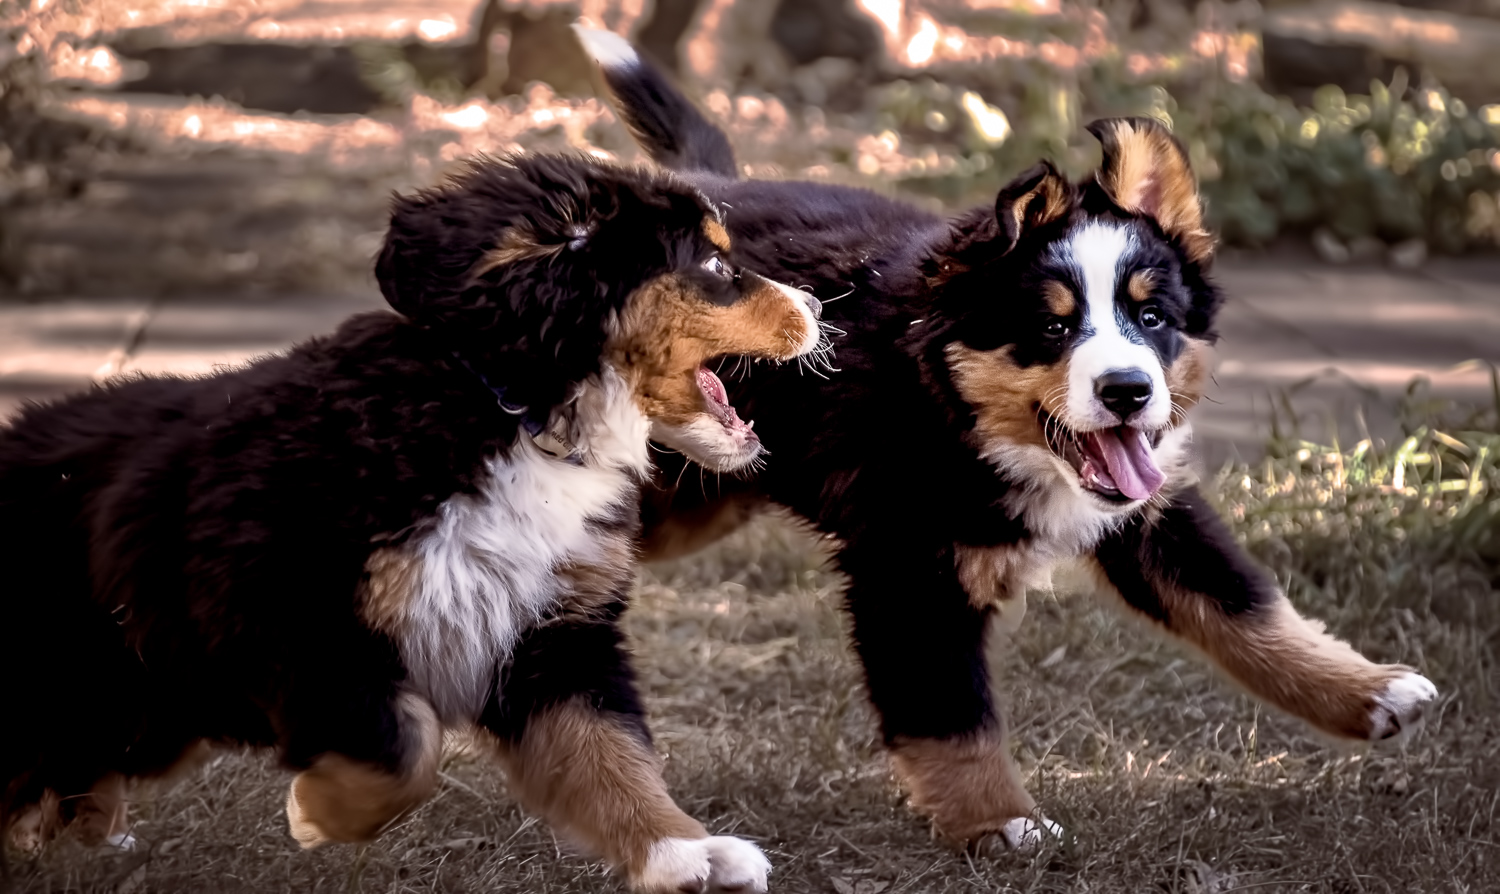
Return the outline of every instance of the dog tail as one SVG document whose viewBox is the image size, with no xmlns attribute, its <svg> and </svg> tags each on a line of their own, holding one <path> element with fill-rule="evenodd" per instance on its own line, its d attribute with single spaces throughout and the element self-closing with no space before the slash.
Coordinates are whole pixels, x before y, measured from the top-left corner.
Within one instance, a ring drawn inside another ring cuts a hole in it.
<svg viewBox="0 0 1500 894">
<path fill-rule="evenodd" d="M 732 179 L 738 177 L 735 157 L 725 134 L 716 126 L 656 67 L 641 57 L 626 39 L 611 32 L 592 29 L 575 24 L 574 29 L 587 53 L 599 64 L 605 82 L 615 97 L 615 106 L 637 141 L 655 162 L 666 168 L 683 172 L 708 172 Z"/>
</svg>

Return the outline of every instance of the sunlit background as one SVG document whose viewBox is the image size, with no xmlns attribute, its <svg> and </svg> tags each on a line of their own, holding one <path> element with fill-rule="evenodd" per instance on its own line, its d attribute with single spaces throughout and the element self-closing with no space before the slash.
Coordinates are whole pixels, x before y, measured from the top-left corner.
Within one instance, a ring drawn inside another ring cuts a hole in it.
<svg viewBox="0 0 1500 894">
<path fill-rule="evenodd" d="M 1500 0 L 1422 0 L 1409 5 L 1341 0 L 502 0 L 0 0 L 0 293 L 11 299 L 12 336 L 0 333 L 0 413 L 35 381 L 62 390 L 97 358 L 91 348 L 71 366 L 34 351 L 22 359 L 19 326 L 55 330 L 13 303 L 130 299 L 145 304 L 90 325 L 115 346 L 92 372 L 152 368 L 202 371 L 211 360 L 279 346 L 346 311 L 294 309 L 261 337 L 193 343 L 191 326 L 168 348 L 159 314 L 184 301 L 270 301 L 290 295 L 373 295 L 369 273 L 390 190 L 431 183 L 458 160 L 483 151 L 570 150 L 634 162 L 639 154 L 601 96 L 595 74 L 568 27 L 577 19 L 632 37 L 729 131 L 746 175 L 863 184 L 940 210 L 988 200 L 1007 178 L 1045 156 L 1080 176 L 1097 161 L 1097 147 L 1081 126 L 1097 116 L 1140 113 L 1167 121 L 1190 149 L 1237 299 L 1220 368 L 1221 408 L 1206 407 L 1202 431 L 1250 444 L 1268 424 L 1287 392 L 1339 391 L 1310 412 L 1359 427 L 1355 405 L 1380 395 L 1386 407 L 1357 411 L 1391 422 L 1390 404 L 1416 375 L 1472 400 L 1487 395 L 1500 322 L 1499 298 L 1474 286 L 1490 274 L 1450 260 L 1492 254 L 1500 235 L 1500 30 Z M 1333 300 L 1353 291 L 1372 296 L 1363 306 Z"/>
<path fill-rule="evenodd" d="M 128 372 L 204 373 L 333 328 L 349 314 L 382 306 L 370 273 L 392 190 L 427 185 L 474 152 L 564 150 L 640 162 L 568 26 L 579 18 L 630 37 L 728 130 L 746 174 L 864 185 L 940 211 L 991 201 L 1005 179 L 1045 157 L 1084 177 L 1099 153 L 1082 126 L 1100 115 L 1151 115 L 1169 123 L 1189 150 L 1223 248 L 1213 271 L 1227 293 L 1215 379 L 1194 418 L 1206 493 L 1297 605 L 1368 655 L 1418 666 L 1444 693 L 1408 750 L 1339 751 L 1215 681 L 1208 667 L 1081 599 L 1034 592 L 1024 630 L 991 642 L 1014 747 L 1032 792 L 1070 836 L 1035 859 L 949 852 L 900 804 L 837 609 L 842 583 L 815 544 L 788 526 L 760 522 L 705 556 L 642 570 L 625 623 L 672 791 L 711 830 L 754 837 L 773 858 L 775 891 L 848 894 L 1066 891 L 1084 894 L 1494 891 L 1500 872 L 1500 452 L 1500 0 L 292 0 L 0 0 L 0 424 L 22 402 L 61 396 Z M 136 789 L 132 821 L 140 849 L 122 854 L 61 845 L 11 863 L 16 891 L 483 891 L 540 894 L 622 890 L 512 804 L 491 764 L 472 755 L 445 762 L 439 796 L 372 846 L 300 852 L 285 832 L 286 774 L 270 760 L 225 753 L 169 790 Z"/>
</svg>

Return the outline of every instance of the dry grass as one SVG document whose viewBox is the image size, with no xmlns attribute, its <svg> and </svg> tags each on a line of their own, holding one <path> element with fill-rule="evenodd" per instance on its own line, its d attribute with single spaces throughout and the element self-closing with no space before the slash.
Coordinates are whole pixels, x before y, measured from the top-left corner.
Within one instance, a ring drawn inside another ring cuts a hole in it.
<svg viewBox="0 0 1500 894">
<path fill-rule="evenodd" d="M 1266 713 L 1219 681 L 1199 662 L 1083 596 L 1035 596 L 1024 628 L 993 650 L 1001 689 L 1031 790 L 1069 834 L 1034 857 L 956 855 L 930 840 L 926 825 L 904 809 L 881 754 L 838 612 L 839 579 L 825 569 L 817 544 L 789 525 L 768 519 L 704 555 L 644 572 L 628 624 L 670 784 L 684 806 L 713 830 L 749 836 L 768 849 L 776 891 L 848 894 L 1002 891 L 1137 892 L 1492 892 L 1500 873 L 1500 723 L 1494 716 L 1500 631 L 1500 499 L 1495 498 L 1494 434 L 1468 433 L 1449 444 L 1431 433 L 1386 454 L 1297 446 L 1258 469 L 1226 469 L 1210 483 L 1254 551 L 1275 568 L 1297 604 L 1374 657 L 1412 662 L 1431 676 L 1444 694 L 1426 729 L 1404 749 L 1349 751 L 1317 741 L 1298 722 Z M 142 848 L 128 855 L 86 853 L 66 841 L 12 868 L 20 891 L 147 891 L 582 892 L 623 890 L 595 865 L 579 858 L 509 803 L 495 770 L 471 753 L 449 758 L 440 795 L 374 845 L 300 853 L 286 833 L 281 811 L 288 776 L 261 758 L 232 755 L 163 793 L 142 792 L 135 814 Z"/>
</svg>

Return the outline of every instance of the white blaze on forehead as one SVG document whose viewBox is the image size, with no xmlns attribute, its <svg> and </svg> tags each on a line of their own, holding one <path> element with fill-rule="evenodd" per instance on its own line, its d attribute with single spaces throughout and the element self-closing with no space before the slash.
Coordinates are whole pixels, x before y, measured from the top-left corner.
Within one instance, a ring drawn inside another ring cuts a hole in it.
<svg viewBox="0 0 1500 894">
<path fill-rule="evenodd" d="M 1130 420 L 1132 425 L 1149 430 L 1167 425 L 1170 417 L 1171 403 L 1160 358 L 1150 346 L 1131 339 L 1120 327 L 1120 291 L 1127 265 L 1139 245 L 1133 232 L 1123 225 L 1092 220 L 1072 231 L 1054 253 L 1055 258 L 1072 267 L 1082 284 L 1084 317 L 1079 338 L 1070 356 L 1066 424 L 1077 432 L 1116 426 L 1120 420 L 1095 397 L 1095 380 L 1108 371 L 1138 369 L 1147 373 L 1152 381 L 1152 395 L 1146 406 Z"/>
</svg>

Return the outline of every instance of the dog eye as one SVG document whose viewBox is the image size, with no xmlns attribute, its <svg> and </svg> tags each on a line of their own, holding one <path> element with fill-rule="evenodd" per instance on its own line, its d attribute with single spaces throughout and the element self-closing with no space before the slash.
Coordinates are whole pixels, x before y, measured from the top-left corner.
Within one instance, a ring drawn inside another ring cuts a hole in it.
<svg viewBox="0 0 1500 894">
<path fill-rule="evenodd" d="M 713 275 L 721 278 L 728 279 L 732 277 L 732 270 L 720 255 L 714 255 L 704 262 L 703 268 Z"/>
<path fill-rule="evenodd" d="M 1140 316 L 1140 322 L 1142 326 L 1151 329 L 1159 328 L 1165 321 L 1165 320 L 1159 309 L 1153 306 L 1148 306 L 1141 311 Z"/>
<path fill-rule="evenodd" d="M 1044 332 L 1047 337 L 1057 339 L 1063 338 L 1070 334 L 1071 329 L 1063 320 L 1054 319 L 1045 326 Z"/>
</svg>

